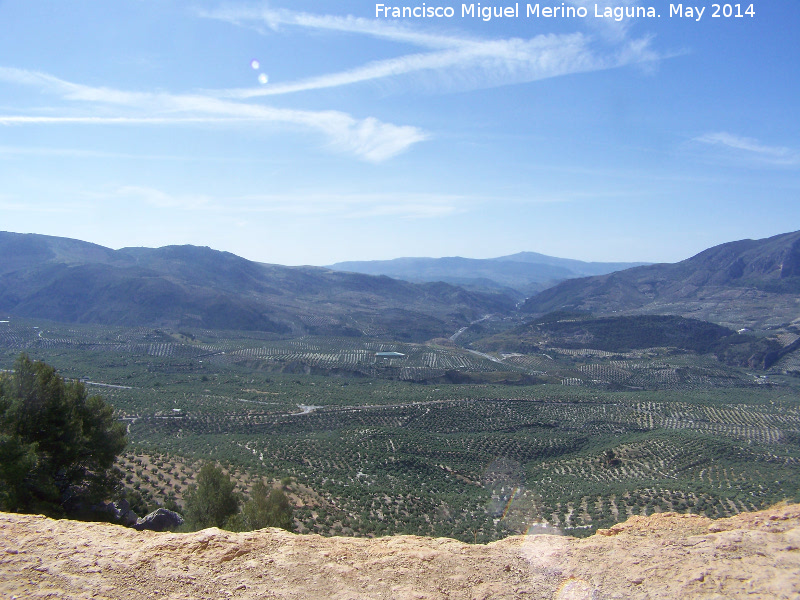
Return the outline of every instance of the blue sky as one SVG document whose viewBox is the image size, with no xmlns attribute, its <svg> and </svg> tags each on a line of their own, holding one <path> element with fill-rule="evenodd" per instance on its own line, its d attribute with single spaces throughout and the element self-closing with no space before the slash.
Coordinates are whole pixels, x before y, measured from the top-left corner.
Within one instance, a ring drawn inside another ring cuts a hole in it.
<svg viewBox="0 0 800 600">
<path fill-rule="evenodd" d="M 290 265 L 415 256 L 493 257 L 526 250 L 582 260 L 673 262 L 725 241 L 768 236 L 800 229 L 800 1 L 764 0 L 752 2 L 754 17 L 712 17 L 712 2 L 701 19 L 669 17 L 670 2 L 622 0 L 596 3 L 601 7 L 654 7 L 660 18 L 595 18 L 595 3 L 578 0 L 540 5 L 588 7 L 588 17 L 526 17 L 524 2 L 518 18 L 461 18 L 462 3 L 426 1 L 426 6 L 453 7 L 454 18 L 376 18 L 374 1 L 233 2 L 165 0 L 78 1 L 0 0 L 0 229 L 72 237 L 115 248 L 190 243 L 229 251 L 250 259 Z"/>
</svg>

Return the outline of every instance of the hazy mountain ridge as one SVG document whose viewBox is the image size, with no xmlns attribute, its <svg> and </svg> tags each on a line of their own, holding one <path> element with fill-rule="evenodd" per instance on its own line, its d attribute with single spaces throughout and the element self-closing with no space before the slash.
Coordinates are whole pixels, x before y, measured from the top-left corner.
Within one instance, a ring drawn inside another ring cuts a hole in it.
<svg viewBox="0 0 800 600">
<path fill-rule="evenodd" d="M 414 284 L 389 278 L 337 272 L 317 267 L 288 267 L 256 263 L 232 254 L 195 246 L 169 246 L 161 248 L 125 248 L 117 251 L 80 241 L 32 234 L 0 233 L 0 251 L 4 259 L 0 276 L 0 310 L 14 315 L 69 322 L 134 325 L 186 325 L 206 328 L 260 330 L 281 334 L 310 332 L 337 335 L 362 335 L 373 330 L 410 339 L 426 339 L 450 333 L 487 313 L 508 311 L 514 307 L 514 300 L 504 295 L 472 292 L 445 284 Z"/>
<path fill-rule="evenodd" d="M 553 257 L 533 252 L 522 252 L 516 254 L 488 259 L 473 259 L 460 257 L 420 258 L 407 257 L 388 260 L 339 262 L 328 267 L 334 270 L 388 276 L 413 282 L 438 281 L 485 290 L 500 289 L 515 292 L 522 297 L 536 293 L 566 279 L 584 276 L 603 274 L 640 265 L 646 263 L 611 263 L 589 262 Z"/>
<path fill-rule="evenodd" d="M 0 275 L 11 272 L 51 263 L 66 264 L 82 264 L 88 262 L 109 262 L 113 259 L 114 251 L 99 245 L 72 239 L 34 234 L 22 234 L 7 232 L 0 232 L 0 255 L 2 259 L 0 263 Z"/>
<path fill-rule="evenodd" d="M 389 276 L 340 271 L 319 267 L 290 267 L 257 263 L 226 252 L 195 246 L 110 249 L 77 240 L 32 234 L 0 233 L 0 311 L 15 315 L 68 322 L 131 325 L 188 326 L 216 329 L 260 330 L 278 334 L 375 335 L 417 342 L 448 335 L 489 313 L 511 314 L 521 296 L 521 288 L 547 285 L 531 281 L 534 276 L 557 278 L 579 268 L 586 272 L 622 267 L 622 263 L 586 263 L 525 252 L 496 259 L 402 259 L 365 263 L 369 269 L 383 270 L 387 263 L 436 281 L 413 283 Z M 800 231 L 760 240 L 743 240 L 715 246 L 679 263 L 646 265 L 596 276 L 570 279 L 527 299 L 520 311 L 537 314 L 560 310 L 583 310 L 599 316 L 616 314 L 676 314 L 737 328 L 790 322 L 798 318 L 797 294 L 800 290 Z M 441 272 L 464 287 L 439 281 Z"/>
<path fill-rule="evenodd" d="M 767 322 L 771 318 L 790 321 L 798 317 L 797 294 L 800 290 L 800 231 L 758 240 L 743 240 L 717 245 L 679 263 L 642 266 L 605 275 L 565 281 L 528 299 L 520 309 L 526 313 L 543 313 L 559 310 L 581 310 L 600 315 L 618 312 L 631 312 L 679 314 L 732 325 Z"/>
</svg>

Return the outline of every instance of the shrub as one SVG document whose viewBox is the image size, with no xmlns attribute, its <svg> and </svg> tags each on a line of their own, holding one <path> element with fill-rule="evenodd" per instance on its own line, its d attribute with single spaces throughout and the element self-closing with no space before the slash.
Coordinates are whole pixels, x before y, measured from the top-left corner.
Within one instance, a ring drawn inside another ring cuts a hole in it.
<svg viewBox="0 0 800 600">
<path fill-rule="evenodd" d="M 261 481 L 257 481 L 251 491 L 251 498 L 244 506 L 242 510 L 242 517 L 245 528 L 249 530 L 259 529 L 267 527 L 277 527 L 292 531 L 292 510 L 286 494 L 280 489 L 270 489 Z"/>
<path fill-rule="evenodd" d="M 197 477 L 197 484 L 191 487 L 185 499 L 185 519 L 188 526 L 193 529 L 200 529 L 210 527 L 224 527 L 227 520 L 238 513 L 240 501 L 239 495 L 234 492 L 234 484 L 231 480 L 217 465 L 209 463 L 202 467 Z"/>
</svg>

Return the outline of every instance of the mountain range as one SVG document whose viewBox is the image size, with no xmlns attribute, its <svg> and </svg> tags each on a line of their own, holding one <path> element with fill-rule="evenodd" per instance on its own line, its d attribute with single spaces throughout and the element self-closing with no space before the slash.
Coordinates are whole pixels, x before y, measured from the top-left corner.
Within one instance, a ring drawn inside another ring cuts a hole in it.
<svg viewBox="0 0 800 600">
<path fill-rule="evenodd" d="M 66 322 L 128 325 L 188 326 L 212 329 L 259 330 L 278 334 L 379 335 L 416 341 L 449 334 L 488 313 L 506 312 L 514 308 L 515 300 L 503 294 L 471 292 L 445 283 L 414 284 L 390 278 L 338 272 L 320 267 L 289 267 L 256 263 L 228 253 L 197 246 L 168 246 L 160 248 L 126 248 L 115 250 L 77 240 L 33 234 L 0 233 L 0 313 Z"/>
<path fill-rule="evenodd" d="M 598 315 L 625 314 L 672 314 L 696 318 L 734 327 L 766 327 L 797 320 L 800 313 L 800 230 L 759 240 L 743 240 L 717 245 L 679 263 L 647 265 L 599 276 L 567 280 L 528 299 L 521 307 L 522 312 L 541 314 L 557 310 L 580 310 Z"/>
<path fill-rule="evenodd" d="M 467 288 L 483 291 L 501 291 L 523 299 L 550 287 L 561 281 L 572 278 L 605 274 L 645 264 L 640 262 L 623 263 L 599 262 L 586 262 L 578 260 L 559 258 L 533 252 L 521 252 L 516 254 L 488 259 L 474 259 L 459 257 L 429 258 L 424 257 L 387 260 L 342 262 L 328 266 L 334 270 L 375 275 L 382 275 L 413 282 L 441 281 Z"/>
<path fill-rule="evenodd" d="M 510 315 L 518 310 L 522 318 L 559 310 L 582 311 L 596 315 L 639 314 L 669 314 L 709 321 L 736 329 L 747 327 L 760 328 L 789 323 L 800 318 L 800 231 L 760 240 L 743 240 L 715 246 L 679 263 L 643 265 L 607 273 L 630 263 L 586 263 L 527 252 L 495 259 L 427 258 L 336 264 L 333 268 L 280 266 L 253 262 L 227 252 L 194 246 L 111 249 L 78 240 L 40 235 L 0 232 L 0 314 L 78 323 L 189 327 L 264 331 L 282 335 L 378 336 L 416 342 L 449 335 L 488 314 Z M 517 307 L 523 289 L 572 276 L 530 297 Z M 382 271 L 379 276 L 350 271 L 356 269 Z M 400 273 L 423 282 L 403 281 Z M 453 284 L 464 279 L 469 289 Z M 602 273 L 582 278 L 575 274 Z"/>
</svg>

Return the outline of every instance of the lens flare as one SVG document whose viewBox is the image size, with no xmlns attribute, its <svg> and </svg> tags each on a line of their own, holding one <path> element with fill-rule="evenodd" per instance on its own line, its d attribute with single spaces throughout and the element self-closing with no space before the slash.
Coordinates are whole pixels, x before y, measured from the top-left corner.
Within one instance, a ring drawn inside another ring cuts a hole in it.
<svg viewBox="0 0 800 600">
<path fill-rule="evenodd" d="M 543 521 L 537 521 L 529 525 L 528 529 L 526 530 L 525 534 L 529 536 L 536 535 L 552 535 L 559 536 L 564 535 L 562 530 L 546 521 L 542 520 Z"/>
<path fill-rule="evenodd" d="M 254 59 L 252 61 L 251 59 L 250 65 L 252 69 L 257 70 L 260 68 L 260 64 L 258 60 Z"/>
<path fill-rule="evenodd" d="M 555 598 L 557 600 L 594 600 L 599 597 L 598 592 L 592 585 L 583 580 L 575 578 L 570 578 L 563 582 L 558 589 Z"/>
<path fill-rule="evenodd" d="M 520 493 L 521 489 L 520 487 L 515 487 L 503 511 L 501 519 L 505 519 L 508 515 L 509 511 L 516 496 Z"/>
<path fill-rule="evenodd" d="M 258 80 L 262 85 L 268 83 L 268 77 L 265 73 L 261 73 L 258 77 Z"/>
</svg>

